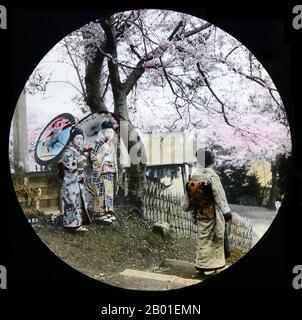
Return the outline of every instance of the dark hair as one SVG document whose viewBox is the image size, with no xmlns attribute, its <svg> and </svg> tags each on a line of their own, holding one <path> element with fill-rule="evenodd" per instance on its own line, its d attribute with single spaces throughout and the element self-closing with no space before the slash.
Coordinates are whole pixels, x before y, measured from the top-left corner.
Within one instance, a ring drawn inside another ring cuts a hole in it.
<svg viewBox="0 0 302 320">
<path fill-rule="evenodd" d="M 70 136 L 70 141 L 74 141 L 72 140 L 76 137 L 74 136 L 81 135 L 82 135 L 84 139 L 84 134 L 83 130 L 77 127 L 75 127 L 71 129 Z"/>
<path fill-rule="evenodd" d="M 204 164 L 205 167 L 207 167 L 215 163 L 215 156 L 214 152 L 210 149 L 206 148 L 207 149 L 201 149 L 197 150 L 196 154 L 195 155 L 199 164 Z"/>
</svg>

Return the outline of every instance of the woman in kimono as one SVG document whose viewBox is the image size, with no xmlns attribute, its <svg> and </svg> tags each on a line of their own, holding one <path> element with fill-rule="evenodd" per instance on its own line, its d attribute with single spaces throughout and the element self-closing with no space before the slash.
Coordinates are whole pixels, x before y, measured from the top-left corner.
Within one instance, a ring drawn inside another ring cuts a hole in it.
<svg viewBox="0 0 302 320">
<path fill-rule="evenodd" d="M 97 220 L 110 223 L 116 220 L 114 213 L 114 185 L 115 175 L 117 172 L 117 167 L 116 154 L 113 140 L 114 134 L 114 124 L 110 121 L 104 121 L 102 124 L 102 129 L 98 134 L 98 139 L 96 142 L 94 150 L 91 153 L 91 158 L 93 165 L 92 178 L 92 182 L 95 192 L 95 196 L 93 210 Z"/>
<path fill-rule="evenodd" d="M 87 205 L 85 197 L 85 189 L 84 185 L 85 181 L 84 168 L 86 164 L 86 158 L 80 148 L 84 139 L 84 135 L 82 130 L 78 128 L 74 128 L 71 132 L 70 137 L 70 144 L 64 152 L 59 168 L 61 167 L 61 171 L 63 177 L 62 192 L 62 196 L 64 205 L 63 224 L 64 228 L 74 231 L 87 231 L 87 228 L 82 226 L 92 223 L 87 210 Z"/>
<path fill-rule="evenodd" d="M 194 217 L 197 224 L 197 234 L 198 238 L 197 242 L 196 269 L 198 274 L 203 275 L 210 275 L 222 270 L 225 266 L 226 262 L 225 251 L 225 236 L 226 238 L 225 222 L 232 218 L 231 211 L 228 204 L 222 184 L 219 177 L 215 172 L 212 167 L 215 161 L 215 156 L 211 150 L 197 150 L 197 166 L 193 168 L 191 177 L 186 185 L 187 191 L 186 203 L 187 209 L 193 210 Z"/>
</svg>

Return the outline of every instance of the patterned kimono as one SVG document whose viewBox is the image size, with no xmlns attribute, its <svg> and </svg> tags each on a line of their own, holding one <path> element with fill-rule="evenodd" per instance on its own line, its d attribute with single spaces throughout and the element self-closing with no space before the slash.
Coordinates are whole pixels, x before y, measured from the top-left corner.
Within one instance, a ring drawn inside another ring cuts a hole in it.
<svg viewBox="0 0 302 320">
<path fill-rule="evenodd" d="M 92 178 L 92 184 L 96 196 L 95 197 L 93 207 L 93 211 L 96 216 L 101 216 L 109 212 L 113 212 L 114 192 L 114 178 L 117 171 L 116 156 L 114 144 L 111 140 L 107 140 L 103 138 L 97 141 L 94 149 L 91 153 L 91 159 L 93 163 Z"/>
<path fill-rule="evenodd" d="M 62 196 L 64 204 L 63 226 L 67 228 L 76 228 L 85 225 L 90 224 L 91 220 L 87 211 L 87 205 L 85 197 L 85 186 L 84 188 L 85 179 L 83 171 L 86 161 L 85 157 L 81 155 L 79 151 L 76 147 L 71 144 L 65 151 L 63 155 L 64 175 L 62 187 Z"/>
<path fill-rule="evenodd" d="M 208 181 L 212 188 L 212 193 L 214 210 L 212 212 L 210 204 L 200 215 L 197 211 L 197 227 L 198 235 L 197 246 L 196 267 L 205 270 L 214 270 L 225 266 L 224 240 L 225 230 L 225 223 L 223 215 L 224 214 L 230 211 L 223 187 L 219 177 L 212 168 L 198 168 L 193 169 L 190 181 Z M 185 205 L 189 203 L 188 197 Z"/>
</svg>

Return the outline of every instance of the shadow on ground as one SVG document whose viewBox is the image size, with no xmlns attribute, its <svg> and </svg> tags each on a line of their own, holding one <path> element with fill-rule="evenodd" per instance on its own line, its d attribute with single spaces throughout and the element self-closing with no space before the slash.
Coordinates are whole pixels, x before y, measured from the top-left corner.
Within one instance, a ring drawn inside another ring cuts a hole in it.
<svg viewBox="0 0 302 320">
<path fill-rule="evenodd" d="M 172 274 L 176 276 L 193 279 L 195 277 L 194 266 L 196 244 L 196 240 L 187 238 L 163 238 L 159 235 L 152 232 L 152 223 L 132 213 L 130 208 L 117 208 L 117 220 L 109 225 L 95 222 L 88 226 L 89 231 L 85 232 L 71 233 L 63 229 L 60 218 L 52 219 L 42 214 L 35 215 L 32 226 L 34 230 L 41 239 L 49 248 L 53 252 L 66 263 L 77 270 L 89 276 L 101 281 L 120 287 L 134 289 L 131 279 L 128 283 L 125 279 L 121 280 L 119 273 L 126 269 L 132 269 L 157 273 L 168 274 Z M 182 261 L 190 267 L 183 267 L 178 268 L 172 267 L 167 267 L 164 262 L 168 259 Z M 231 256 L 228 260 L 228 264 L 231 264 L 238 260 L 242 255 L 239 251 L 233 251 Z"/>
</svg>

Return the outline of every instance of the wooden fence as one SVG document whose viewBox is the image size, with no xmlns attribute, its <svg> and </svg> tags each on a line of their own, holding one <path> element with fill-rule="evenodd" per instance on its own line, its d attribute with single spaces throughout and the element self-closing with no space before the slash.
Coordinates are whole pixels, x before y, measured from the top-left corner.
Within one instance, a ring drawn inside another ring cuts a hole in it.
<svg viewBox="0 0 302 320">
<path fill-rule="evenodd" d="M 173 194 L 166 189 L 164 185 L 163 185 L 158 182 L 150 181 L 148 178 L 145 187 L 145 193 L 143 199 L 143 213 L 145 218 L 154 221 L 164 221 L 169 223 L 171 229 L 172 235 L 176 235 L 191 236 L 196 237 L 197 233 L 197 226 L 193 222 L 190 212 L 184 212 L 182 209 L 182 201 L 183 197 L 181 195 Z"/>
<path fill-rule="evenodd" d="M 246 252 L 250 250 L 252 246 L 253 242 L 253 228 L 249 220 L 246 218 L 239 216 L 237 213 L 233 212 L 232 214 L 232 218 L 231 222 L 227 223 L 227 231 L 229 239 L 230 244 L 232 247 L 239 248 L 242 252 Z"/>
<path fill-rule="evenodd" d="M 172 236 L 179 236 L 190 237 L 197 238 L 197 227 L 193 222 L 192 216 L 190 212 L 185 212 L 182 207 L 183 196 L 179 194 L 174 194 L 163 185 L 147 178 L 143 200 L 143 213 L 145 218 L 155 222 L 159 221 L 166 222 L 170 225 Z M 37 172 L 27 173 L 26 176 L 34 188 L 41 188 L 41 194 L 39 202 L 40 211 L 56 211 L 60 210 L 60 182 L 56 172 L 50 171 Z M 246 253 L 252 246 L 252 227 L 248 220 L 233 213 L 233 220 L 227 224 L 227 230 L 231 247 L 237 248 Z M 26 200 L 19 197 L 18 200 L 23 207 Z M 13 175 L 13 180 L 19 182 L 18 177 Z"/>
<path fill-rule="evenodd" d="M 197 226 L 193 223 L 193 219 L 190 212 L 185 212 L 182 207 L 183 196 L 173 194 L 167 190 L 162 184 L 147 179 L 143 201 L 143 213 L 145 218 L 155 222 L 160 221 L 169 223 L 171 230 L 173 236 L 197 237 Z M 227 223 L 227 231 L 231 247 L 239 249 L 244 252 L 247 252 L 252 246 L 252 227 L 248 220 L 239 216 L 238 214 L 234 213 L 232 221 Z"/>
<path fill-rule="evenodd" d="M 55 211 L 59 210 L 60 202 L 60 193 L 59 189 L 60 183 L 56 172 L 48 171 L 42 171 L 38 172 L 34 172 L 26 173 L 24 176 L 22 175 L 19 176 L 15 174 L 11 175 L 16 188 L 16 183 L 21 185 L 25 182 L 22 181 L 25 176 L 28 180 L 28 181 L 32 188 L 41 189 L 41 195 L 39 198 L 39 209 L 42 211 Z M 23 208 L 26 201 L 24 197 L 19 196 L 18 200 Z"/>
</svg>

